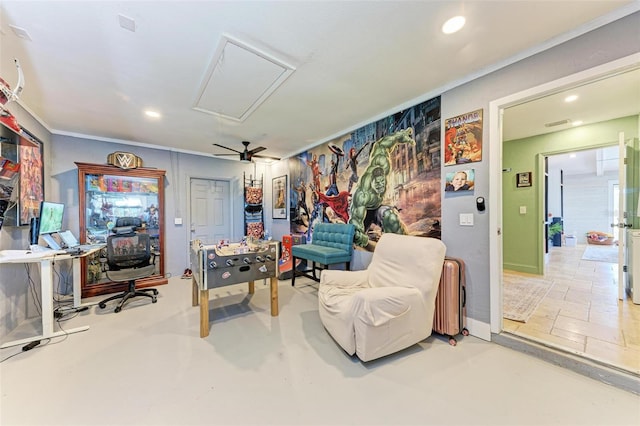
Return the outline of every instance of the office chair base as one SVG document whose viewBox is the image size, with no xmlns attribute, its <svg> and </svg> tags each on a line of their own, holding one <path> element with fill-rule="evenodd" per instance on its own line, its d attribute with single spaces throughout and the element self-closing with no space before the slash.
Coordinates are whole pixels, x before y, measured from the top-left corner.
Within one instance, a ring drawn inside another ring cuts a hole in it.
<svg viewBox="0 0 640 426">
<path fill-rule="evenodd" d="M 142 289 L 136 290 L 135 287 L 130 285 L 129 290 L 119 294 L 110 297 L 100 302 L 99 302 L 98 306 L 102 309 L 106 308 L 106 303 L 112 300 L 122 299 L 114 311 L 116 313 L 120 312 L 124 304 L 130 299 L 137 296 L 142 296 L 147 297 L 152 299 L 152 303 L 156 303 L 158 291 L 155 289 Z"/>
</svg>

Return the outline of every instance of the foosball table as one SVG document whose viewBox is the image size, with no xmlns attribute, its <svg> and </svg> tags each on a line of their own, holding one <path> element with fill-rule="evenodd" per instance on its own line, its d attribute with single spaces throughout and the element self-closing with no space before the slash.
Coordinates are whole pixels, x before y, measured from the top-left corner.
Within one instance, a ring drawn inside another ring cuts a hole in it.
<svg viewBox="0 0 640 426">
<path fill-rule="evenodd" d="M 214 245 L 204 245 L 198 240 L 193 240 L 191 245 L 192 285 L 192 306 L 200 305 L 200 337 L 205 337 L 209 335 L 209 289 L 217 288 L 247 282 L 249 295 L 255 293 L 255 280 L 270 278 L 271 303 L 271 316 L 278 316 L 278 282 L 277 278 L 278 242 L 265 241 L 232 243 L 224 242 Z"/>
</svg>

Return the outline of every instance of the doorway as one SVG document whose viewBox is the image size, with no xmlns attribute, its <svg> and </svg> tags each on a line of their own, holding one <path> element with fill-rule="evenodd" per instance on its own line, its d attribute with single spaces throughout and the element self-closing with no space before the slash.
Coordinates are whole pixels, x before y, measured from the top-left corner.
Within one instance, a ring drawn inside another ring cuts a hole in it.
<svg viewBox="0 0 640 426">
<path fill-rule="evenodd" d="M 590 81 L 604 79 L 610 75 L 619 73 L 632 68 L 638 68 L 639 55 L 634 56 L 617 61 L 535 88 L 530 89 L 495 101 L 490 104 L 490 115 L 491 119 L 490 140 L 498 142 L 490 154 L 490 165 L 492 171 L 490 181 L 490 192 L 495 194 L 490 207 L 494 213 L 490 220 L 490 245 L 491 263 L 490 267 L 491 283 L 491 332 L 497 334 L 507 330 L 510 324 L 506 324 L 502 317 L 503 311 L 502 306 L 503 288 L 504 280 L 514 278 L 503 276 L 503 255 L 502 246 L 503 242 L 502 227 L 503 220 L 502 213 L 503 196 L 502 185 L 503 176 L 501 172 L 505 170 L 502 161 L 502 128 L 504 124 L 502 121 L 503 113 L 507 108 L 552 94 L 558 93 L 566 89 L 586 84 Z M 580 262 L 582 255 L 577 249 L 571 254 L 576 262 L 576 271 L 580 270 Z M 638 310 L 636 305 L 626 305 L 621 309 Z M 544 231 L 544 218 L 540 226 L 540 236 Z M 581 352 L 571 347 L 568 351 L 575 354 Z M 588 358 L 588 354 L 580 353 L 583 357 Z M 561 261 L 567 264 L 567 256 Z M 543 216 L 541 207 L 538 215 Z M 615 317 L 614 313 L 610 311 L 611 317 Z M 636 375 L 640 368 L 635 368 Z M 552 342 L 549 346 L 557 346 Z M 555 260 L 550 255 L 550 261 Z M 529 275 L 534 280 L 537 277 Z"/>
<path fill-rule="evenodd" d="M 612 239 L 611 244 L 591 244 L 586 234 L 594 228 L 614 236 L 611 224 L 617 222 L 611 216 L 618 208 L 614 200 L 618 177 L 618 151 L 616 146 L 609 148 L 600 148 L 546 156 L 548 185 L 545 189 L 546 209 L 552 214 L 550 223 L 560 223 L 564 232 L 548 239 L 548 250 L 543 275 L 520 274 L 505 268 L 502 275 L 506 287 L 525 283 L 538 286 L 545 286 L 549 289 L 526 322 L 504 319 L 504 331 L 512 335 L 571 353 L 634 373 L 640 372 L 640 352 L 629 346 L 635 333 L 635 324 L 629 315 L 640 310 L 628 300 L 618 301 L 618 248 Z M 606 157 L 608 165 L 600 164 Z"/>
<path fill-rule="evenodd" d="M 190 183 L 190 240 L 199 240 L 205 243 L 214 243 L 218 241 L 226 239 L 228 240 L 232 239 L 232 205 L 230 191 L 230 182 L 226 180 L 218 180 L 191 178 Z"/>
</svg>

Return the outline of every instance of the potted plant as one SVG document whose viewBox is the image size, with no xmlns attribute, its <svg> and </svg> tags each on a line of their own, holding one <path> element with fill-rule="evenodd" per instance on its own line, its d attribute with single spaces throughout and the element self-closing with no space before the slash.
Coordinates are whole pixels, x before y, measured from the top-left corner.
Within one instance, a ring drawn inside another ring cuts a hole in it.
<svg viewBox="0 0 640 426">
<path fill-rule="evenodd" d="M 560 222 L 556 222 L 549 225 L 548 230 L 548 238 L 552 241 L 553 237 L 559 233 L 562 233 L 562 225 Z"/>
</svg>

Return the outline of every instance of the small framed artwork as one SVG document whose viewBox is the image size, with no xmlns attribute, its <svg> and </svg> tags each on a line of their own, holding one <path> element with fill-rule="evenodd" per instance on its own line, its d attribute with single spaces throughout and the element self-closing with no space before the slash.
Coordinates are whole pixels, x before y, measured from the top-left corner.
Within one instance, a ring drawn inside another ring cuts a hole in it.
<svg viewBox="0 0 640 426">
<path fill-rule="evenodd" d="M 517 187 L 531 187 L 532 185 L 532 172 L 520 172 L 522 173 L 518 173 L 516 177 L 516 181 Z"/>
<path fill-rule="evenodd" d="M 451 172 L 446 174 L 446 181 L 444 190 L 447 192 L 458 192 L 473 191 L 475 180 L 475 169 L 469 169 L 467 170 L 460 170 L 456 172 Z"/>
<path fill-rule="evenodd" d="M 287 219 L 287 176 L 285 175 L 279 177 L 273 178 L 272 185 L 273 208 L 272 217 L 274 219 Z"/>
</svg>

